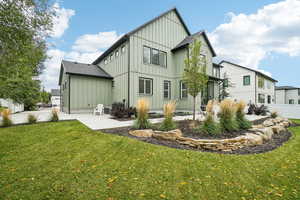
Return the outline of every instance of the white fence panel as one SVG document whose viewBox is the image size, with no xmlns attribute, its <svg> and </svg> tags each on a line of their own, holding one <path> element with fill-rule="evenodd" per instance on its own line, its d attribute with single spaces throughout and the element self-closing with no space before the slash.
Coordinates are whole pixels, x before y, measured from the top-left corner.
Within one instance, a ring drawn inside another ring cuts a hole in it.
<svg viewBox="0 0 300 200">
<path fill-rule="evenodd" d="M 300 119 L 300 105 L 296 104 L 270 104 L 272 105 L 267 105 L 270 111 L 274 111 L 278 112 L 279 115 L 283 117 L 288 118 Z"/>
<path fill-rule="evenodd" d="M 6 107 L 10 109 L 12 113 L 21 112 L 25 111 L 24 110 L 24 104 L 14 103 L 12 100 L 8 99 L 0 99 L 0 105 L 4 107 Z"/>
</svg>

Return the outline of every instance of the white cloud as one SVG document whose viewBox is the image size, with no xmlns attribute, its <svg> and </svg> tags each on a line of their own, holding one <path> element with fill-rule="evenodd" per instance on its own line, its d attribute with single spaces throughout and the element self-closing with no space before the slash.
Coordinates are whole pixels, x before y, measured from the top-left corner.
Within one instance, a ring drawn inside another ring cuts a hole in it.
<svg viewBox="0 0 300 200">
<path fill-rule="evenodd" d="M 109 32 L 100 32 L 97 34 L 89 34 L 83 35 L 78 37 L 74 44 L 71 48 L 71 51 L 64 51 L 57 49 L 53 48 L 48 50 L 47 54 L 50 58 L 45 61 L 46 68 L 44 72 L 40 77 L 46 89 L 49 90 L 52 88 L 58 88 L 58 84 L 60 67 L 62 59 L 65 59 L 71 61 L 75 61 L 83 63 L 91 63 L 99 57 L 103 52 L 107 48 L 113 44 L 120 36 L 117 35 L 116 31 Z"/>
<path fill-rule="evenodd" d="M 60 38 L 64 33 L 67 28 L 68 30 L 69 25 L 69 21 L 72 16 L 75 15 L 75 11 L 71 9 L 60 8 L 59 4 L 54 2 L 53 9 L 55 11 L 56 15 L 53 19 L 53 29 L 50 35 L 55 38 Z"/>
<path fill-rule="evenodd" d="M 213 45 L 216 50 L 219 57 L 239 64 L 257 69 L 261 61 L 273 52 L 284 54 L 288 54 L 290 56 L 300 56 L 300 0 L 286 0 L 276 3 L 267 5 L 257 11 L 256 13 L 248 15 L 244 14 L 227 13 L 230 19 L 229 22 L 219 25 L 209 36 Z"/>
<path fill-rule="evenodd" d="M 76 40 L 74 45 L 73 45 L 72 49 L 81 52 L 94 52 L 100 49 L 107 48 L 117 40 L 120 36 L 118 36 L 116 31 L 112 31 L 110 32 L 100 32 L 97 34 L 86 34 L 81 36 Z"/>
</svg>

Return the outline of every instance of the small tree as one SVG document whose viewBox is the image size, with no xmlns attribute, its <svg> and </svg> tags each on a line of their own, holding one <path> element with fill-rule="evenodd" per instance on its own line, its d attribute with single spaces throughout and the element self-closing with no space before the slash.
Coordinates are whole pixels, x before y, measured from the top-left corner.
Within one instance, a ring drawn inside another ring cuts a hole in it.
<svg viewBox="0 0 300 200">
<path fill-rule="evenodd" d="M 208 81 L 208 77 L 206 73 L 206 62 L 204 57 L 200 57 L 201 47 L 201 41 L 200 41 L 196 39 L 190 47 L 188 56 L 184 61 L 185 66 L 183 76 L 183 82 L 187 85 L 188 91 L 188 92 L 193 98 L 193 120 L 195 120 L 196 102 L 196 98 L 199 93 L 206 87 Z"/>
</svg>

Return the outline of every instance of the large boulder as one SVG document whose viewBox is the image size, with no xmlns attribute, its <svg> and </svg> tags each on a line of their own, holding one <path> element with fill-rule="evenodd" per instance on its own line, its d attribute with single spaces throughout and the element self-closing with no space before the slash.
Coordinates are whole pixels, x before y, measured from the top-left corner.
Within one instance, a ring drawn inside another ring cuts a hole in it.
<svg viewBox="0 0 300 200">
<path fill-rule="evenodd" d="M 178 138 L 182 137 L 182 133 L 180 129 L 174 129 L 176 130 L 166 131 L 154 131 L 153 135 L 152 135 L 154 138 L 168 140 L 176 140 Z"/>
<path fill-rule="evenodd" d="M 270 127 L 266 127 L 268 128 L 263 129 L 263 139 L 266 141 L 271 140 L 274 132 L 273 133 L 273 129 Z"/>
<path fill-rule="evenodd" d="M 129 131 L 129 135 L 130 134 L 137 137 L 152 137 L 153 133 L 153 130 L 151 129 L 142 129 L 144 130 L 139 130 Z"/>
<path fill-rule="evenodd" d="M 247 139 L 248 143 L 250 146 L 255 145 L 259 145 L 263 144 L 263 137 L 260 135 L 255 134 L 251 133 L 247 133 L 245 136 Z"/>
<path fill-rule="evenodd" d="M 273 120 L 271 119 L 267 119 L 269 120 L 265 120 L 263 123 L 264 128 L 265 127 L 269 127 L 274 125 Z"/>
</svg>

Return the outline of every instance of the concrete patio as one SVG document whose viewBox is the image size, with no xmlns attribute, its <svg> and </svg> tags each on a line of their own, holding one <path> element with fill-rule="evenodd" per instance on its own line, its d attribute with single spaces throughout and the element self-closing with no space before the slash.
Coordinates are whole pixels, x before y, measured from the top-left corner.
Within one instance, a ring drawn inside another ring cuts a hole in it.
<svg viewBox="0 0 300 200">
<path fill-rule="evenodd" d="M 84 114 L 68 114 L 60 112 L 59 114 L 59 118 L 61 121 L 66 120 L 77 120 L 79 121 L 88 127 L 93 130 L 107 129 L 111 128 L 124 127 L 133 125 L 134 121 L 135 120 L 123 121 L 119 121 L 114 119 L 113 120 L 111 116 L 106 114 L 102 115 Z M 35 111 L 28 111 L 20 113 L 12 114 L 12 120 L 14 124 L 20 124 L 27 123 L 27 117 L 30 113 L 36 116 L 39 122 L 43 122 L 51 120 L 50 119 L 51 113 L 51 109 L 43 109 L 45 110 Z M 189 116 L 176 116 L 175 115 L 174 120 L 178 121 L 188 119 L 192 119 L 192 115 L 187 115 Z M 257 120 L 258 119 L 263 118 L 266 116 L 246 115 L 247 119 L 251 121 Z M 157 123 L 161 122 L 164 118 L 158 118 L 154 119 L 150 119 L 151 123 Z M 203 120 L 203 115 L 197 114 L 196 118 L 200 120 Z"/>
</svg>

